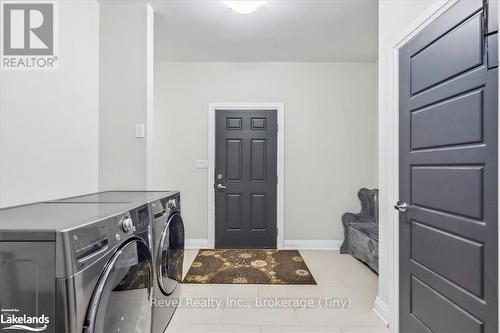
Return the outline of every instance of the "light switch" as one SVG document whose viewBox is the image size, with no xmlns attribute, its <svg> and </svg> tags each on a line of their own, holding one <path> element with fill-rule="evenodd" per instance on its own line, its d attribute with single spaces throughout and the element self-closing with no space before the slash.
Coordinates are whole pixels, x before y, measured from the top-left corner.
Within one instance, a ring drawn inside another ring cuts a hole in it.
<svg viewBox="0 0 500 333">
<path fill-rule="evenodd" d="M 145 136 L 145 125 L 143 124 L 136 124 L 136 138 L 144 138 Z"/>
<path fill-rule="evenodd" d="M 208 161 L 206 160 L 197 160 L 196 163 L 196 168 L 199 169 L 208 169 Z"/>
</svg>

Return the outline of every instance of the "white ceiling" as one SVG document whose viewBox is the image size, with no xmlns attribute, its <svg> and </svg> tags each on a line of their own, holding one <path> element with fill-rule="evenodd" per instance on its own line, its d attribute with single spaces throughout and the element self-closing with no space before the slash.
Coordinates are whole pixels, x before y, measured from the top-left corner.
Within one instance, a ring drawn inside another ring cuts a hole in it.
<svg viewBox="0 0 500 333">
<path fill-rule="evenodd" d="M 238 14 L 225 6 L 222 0 L 158 0 L 150 2 L 155 11 L 155 57 L 157 61 L 308 61 L 328 62 L 373 61 L 377 59 L 377 12 L 378 4 L 377 0 L 271 0 L 254 13 L 246 15 Z"/>
</svg>

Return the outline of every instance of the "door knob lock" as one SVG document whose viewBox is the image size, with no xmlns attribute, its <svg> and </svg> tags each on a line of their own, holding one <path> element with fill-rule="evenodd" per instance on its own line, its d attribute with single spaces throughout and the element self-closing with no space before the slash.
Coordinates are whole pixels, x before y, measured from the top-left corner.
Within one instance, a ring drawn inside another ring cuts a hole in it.
<svg viewBox="0 0 500 333">
<path fill-rule="evenodd" d="M 402 213 L 406 213 L 408 209 L 408 204 L 405 202 L 398 201 L 394 207 L 397 210 Z"/>
<path fill-rule="evenodd" d="M 226 188 L 227 187 L 222 184 L 217 184 L 217 189 L 221 190 L 226 189 Z"/>
</svg>

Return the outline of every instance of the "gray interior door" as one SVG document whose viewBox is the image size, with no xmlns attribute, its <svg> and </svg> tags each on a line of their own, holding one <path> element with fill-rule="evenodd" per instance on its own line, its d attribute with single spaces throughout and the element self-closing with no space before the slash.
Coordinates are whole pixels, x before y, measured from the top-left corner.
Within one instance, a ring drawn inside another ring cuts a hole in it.
<svg viewBox="0 0 500 333">
<path fill-rule="evenodd" d="M 498 206 L 497 187 L 498 129 L 497 108 L 496 28 L 487 31 L 486 12 L 482 1 L 467 0 L 458 2 L 400 49 L 400 200 L 408 205 L 408 210 L 399 202 L 400 221 L 400 332 L 498 332 L 498 281 L 497 222 Z"/>
<path fill-rule="evenodd" d="M 273 110 L 251 110 L 216 111 L 216 128 L 215 203 L 215 248 L 276 248 L 277 220 L 277 112 Z"/>
</svg>

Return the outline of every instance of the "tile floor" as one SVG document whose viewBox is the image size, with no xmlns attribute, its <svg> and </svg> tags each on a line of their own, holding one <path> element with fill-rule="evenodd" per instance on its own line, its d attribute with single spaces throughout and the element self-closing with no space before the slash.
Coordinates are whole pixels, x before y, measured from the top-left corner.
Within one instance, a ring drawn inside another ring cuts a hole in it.
<svg viewBox="0 0 500 333">
<path fill-rule="evenodd" d="M 256 298 L 312 299 L 317 301 L 321 297 L 349 298 L 352 304 L 346 309 L 313 307 L 304 309 L 290 307 L 286 308 L 249 308 L 245 306 L 238 308 L 224 307 L 218 308 L 204 308 L 184 307 L 178 308 L 170 324 L 165 333 L 209 333 L 213 332 L 230 333 L 277 333 L 281 332 L 294 333 L 375 333 L 390 332 L 372 309 L 377 290 L 377 276 L 365 266 L 348 255 L 342 255 L 337 251 L 300 251 L 317 282 L 317 286 L 238 285 L 205 285 L 185 284 L 179 285 L 178 296 L 182 298 L 201 299 L 241 299 L 253 304 Z M 185 274 L 196 256 L 197 250 L 188 250 L 185 255 L 184 270 Z"/>
</svg>

